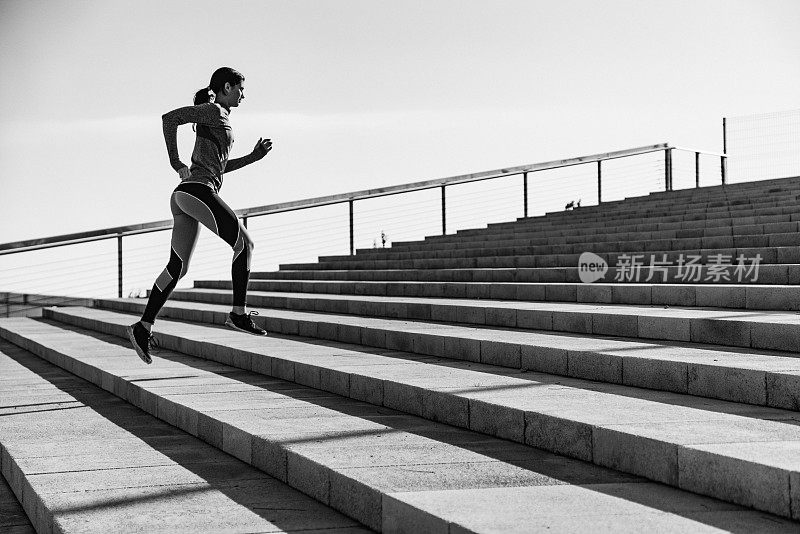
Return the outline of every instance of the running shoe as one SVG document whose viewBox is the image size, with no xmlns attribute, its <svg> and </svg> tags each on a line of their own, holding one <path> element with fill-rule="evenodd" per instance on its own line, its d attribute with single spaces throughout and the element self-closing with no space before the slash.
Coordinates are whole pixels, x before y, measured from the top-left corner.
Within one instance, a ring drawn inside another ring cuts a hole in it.
<svg viewBox="0 0 800 534">
<path fill-rule="evenodd" d="M 226 321 L 226 326 L 248 333 L 259 336 L 263 336 L 268 335 L 266 331 L 256 326 L 253 322 L 251 316 L 255 315 L 259 315 L 257 311 L 252 311 L 248 314 L 237 314 L 230 312 Z"/>
<path fill-rule="evenodd" d="M 150 349 L 158 347 L 153 335 L 138 322 L 127 327 L 126 331 L 131 342 L 138 356 L 147 364 L 152 364 L 152 359 L 150 355 Z"/>
</svg>

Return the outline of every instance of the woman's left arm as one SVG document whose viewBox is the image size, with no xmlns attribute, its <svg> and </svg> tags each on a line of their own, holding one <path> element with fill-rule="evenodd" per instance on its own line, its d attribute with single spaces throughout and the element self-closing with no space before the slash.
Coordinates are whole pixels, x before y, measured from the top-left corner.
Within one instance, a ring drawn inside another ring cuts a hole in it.
<svg viewBox="0 0 800 534">
<path fill-rule="evenodd" d="M 225 166 L 225 172 L 231 172 L 261 159 L 271 151 L 272 147 L 272 143 L 270 139 L 266 139 L 260 138 L 251 153 L 242 157 L 228 160 Z"/>
</svg>

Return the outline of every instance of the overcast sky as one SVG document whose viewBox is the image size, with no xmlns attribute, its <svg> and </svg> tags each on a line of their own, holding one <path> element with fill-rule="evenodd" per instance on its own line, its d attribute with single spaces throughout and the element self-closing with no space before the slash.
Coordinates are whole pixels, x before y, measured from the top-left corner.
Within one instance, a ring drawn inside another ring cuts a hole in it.
<svg viewBox="0 0 800 534">
<path fill-rule="evenodd" d="M 617 1 L 324 0 L 236 1 L 0 0 L 0 182 L 3 200 L 0 215 L 0 242 L 170 218 L 168 198 L 178 179 L 168 162 L 159 119 L 165 111 L 191 103 L 193 92 L 207 84 L 215 67 L 231 65 L 245 74 L 246 100 L 230 115 L 236 138 L 232 158 L 248 153 L 259 136 L 273 138 L 274 152 L 257 164 L 227 176 L 222 195 L 234 209 L 665 142 L 721 151 L 721 117 L 798 108 L 800 80 L 800 2 L 767 0 Z M 182 160 L 189 161 L 193 132 L 185 126 L 180 133 Z"/>
</svg>

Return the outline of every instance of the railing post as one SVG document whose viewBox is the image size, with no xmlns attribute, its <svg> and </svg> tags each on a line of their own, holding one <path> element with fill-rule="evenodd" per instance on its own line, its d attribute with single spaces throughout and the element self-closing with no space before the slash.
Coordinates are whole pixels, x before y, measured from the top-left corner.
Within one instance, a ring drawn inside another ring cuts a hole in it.
<svg viewBox="0 0 800 534">
<path fill-rule="evenodd" d="M 446 235 L 446 202 L 445 185 L 441 185 L 441 200 L 442 222 L 442 235 Z"/>
<path fill-rule="evenodd" d="M 720 159 L 721 159 L 721 177 L 722 185 L 726 185 L 727 181 L 727 156 L 723 155 Z"/>
<path fill-rule="evenodd" d="M 723 117 L 723 154 L 727 154 L 727 131 L 726 118 Z"/>
<path fill-rule="evenodd" d="M 524 201 L 524 217 L 527 218 L 528 216 L 528 173 L 524 171 L 523 176 Z"/>
<path fill-rule="evenodd" d="M 672 148 L 665 149 L 665 191 L 671 191 L 672 189 Z"/>
<path fill-rule="evenodd" d="M 700 170 L 699 172 L 700 164 L 700 154 L 699 152 L 695 152 L 695 164 L 696 184 L 696 188 L 700 188 Z"/>
<path fill-rule="evenodd" d="M 349 226 L 350 254 L 351 256 L 355 255 L 354 246 L 354 201 L 349 199 Z"/>
<path fill-rule="evenodd" d="M 727 149 L 727 122 L 725 117 L 723 117 L 723 156 L 721 156 L 721 177 L 722 185 L 726 185 L 727 175 L 726 163 Z"/>
<path fill-rule="evenodd" d="M 597 175 L 598 197 L 598 204 L 602 203 L 602 170 L 601 166 L 602 160 L 597 160 Z"/>
<path fill-rule="evenodd" d="M 123 293 L 123 256 L 122 239 L 122 235 L 117 236 L 118 252 L 118 297 L 122 299 Z"/>
<path fill-rule="evenodd" d="M 247 217 L 243 217 L 242 220 L 243 225 L 247 230 L 248 226 L 248 219 Z"/>
</svg>

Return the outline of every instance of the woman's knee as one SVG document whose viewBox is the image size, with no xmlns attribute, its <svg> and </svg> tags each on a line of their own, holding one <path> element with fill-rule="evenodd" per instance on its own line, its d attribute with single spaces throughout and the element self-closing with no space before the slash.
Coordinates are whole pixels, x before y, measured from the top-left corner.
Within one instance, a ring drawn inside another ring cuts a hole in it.
<svg viewBox="0 0 800 534">
<path fill-rule="evenodd" d="M 181 279 L 185 277 L 188 272 L 189 266 L 189 262 L 188 260 L 184 260 L 181 266 L 180 274 L 179 275 L 179 279 Z"/>
</svg>

